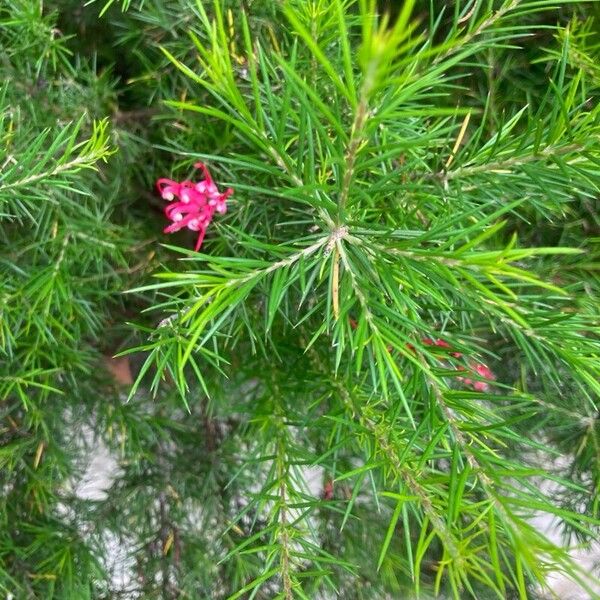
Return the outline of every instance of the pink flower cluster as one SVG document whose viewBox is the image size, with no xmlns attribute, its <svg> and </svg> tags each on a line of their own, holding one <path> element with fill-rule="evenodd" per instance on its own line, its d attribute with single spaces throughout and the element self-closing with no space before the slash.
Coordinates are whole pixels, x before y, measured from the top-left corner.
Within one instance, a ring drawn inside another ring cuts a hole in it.
<svg viewBox="0 0 600 600">
<path fill-rule="evenodd" d="M 495 380 L 495 376 L 489 367 L 482 363 L 471 361 L 470 362 L 469 366 L 473 374 L 476 374 L 484 380 Z M 466 385 L 477 391 L 489 391 L 489 384 L 487 381 L 479 380 L 474 380 L 469 377 L 464 377 L 460 376 L 456 378 Z M 441 339 L 433 340 L 429 338 L 426 338 L 422 340 L 424 344 L 448 349 L 451 347 L 448 343 Z M 450 356 L 457 358 L 461 358 L 463 353 L 457 352 L 449 352 Z M 465 367 L 461 365 L 457 367 L 459 371 L 466 371 Z"/>
<path fill-rule="evenodd" d="M 196 183 L 189 180 L 178 182 L 166 178 L 162 178 L 157 181 L 157 188 L 162 198 L 170 202 L 165 209 L 165 215 L 172 223 L 164 229 L 164 233 L 172 233 L 185 228 L 198 232 L 198 236 L 194 251 L 200 250 L 208 226 L 212 219 L 215 212 L 223 214 L 227 211 L 226 200 L 233 192 L 233 188 L 228 188 L 223 194 L 219 191 L 204 163 L 195 163 L 195 168 L 201 169 L 204 175 L 204 179 Z"/>
<path fill-rule="evenodd" d="M 468 362 L 468 368 L 462 365 L 456 367 L 458 371 L 465 371 L 481 378 L 473 380 L 469 377 L 458 376 L 457 380 L 477 391 L 488 391 L 490 387 L 488 382 L 496 379 L 495 375 L 487 365 L 470 360 Z M 449 343 L 441 339 L 422 338 L 422 341 L 425 345 L 438 347 L 446 350 L 450 350 L 451 347 Z M 454 358 L 459 359 L 463 357 L 462 353 L 454 351 L 449 351 L 448 355 Z M 358 323 L 353 319 L 349 319 L 350 324 L 353 329 L 358 328 Z M 417 349 L 411 344 L 407 344 L 407 348 L 413 352 Z M 391 346 L 387 349 L 391 351 Z"/>
</svg>

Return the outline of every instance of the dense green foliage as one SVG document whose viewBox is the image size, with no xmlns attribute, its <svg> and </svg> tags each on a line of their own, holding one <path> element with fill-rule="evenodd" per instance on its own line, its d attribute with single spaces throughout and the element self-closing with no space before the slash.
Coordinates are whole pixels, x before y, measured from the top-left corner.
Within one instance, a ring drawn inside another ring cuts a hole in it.
<svg viewBox="0 0 600 600">
<path fill-rule="evenodd" d="M 593 577 L 572 560 L 567 547 L 596 540 L 600 523 L 600 340 L 599 335 L 600 43 L 598 3 L 537 0 L 482 0 L 375 2 L 368 0 L 127 0 L 108 2 L 17 0 L 0 5 L 0 441 L 0 596 L 12 598 L 430 598 L 546 598 L 548 574 L 562 572 L 594 598 Z M 213 220 L 200 253 L 193 252 L 193 232 L 163 235 L 165 202 L 153 189 L 158 177 L 197 178 L 192 165 L 204 160 L 220 187 L 235 189 L 227 214 Z M 90 497 L 82 492 L 94 455 L 106 446 L 117 464 L 103 493 Z M 551 514 L 565 534 L 556 546 L 530 520 Z"/>
</svg>

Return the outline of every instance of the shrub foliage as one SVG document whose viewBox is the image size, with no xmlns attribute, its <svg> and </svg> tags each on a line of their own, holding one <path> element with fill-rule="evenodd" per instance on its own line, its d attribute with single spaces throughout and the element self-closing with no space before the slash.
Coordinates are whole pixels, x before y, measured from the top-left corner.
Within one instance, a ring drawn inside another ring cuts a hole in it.
<svg viewBox="0 0 600 600">
<path fill-rule="evenodd" d="M 594 598 L 593 577 L 573 561 L 569 546 L 588 545 L 598 536 L 600 471 L 600 341 L 598 335 L 600 138 L 598 4 L 528 0 L 376 3 L 372 0 L 148 0 L 96 3 L 19 0 L 0 6 L 0 242 L 0 591 L 10 598 L 468 598 L 543 598 L 549 575 L 562 572 Z M 227 213 L 212 222 L 200 252 L 193 252 L 196 233 L 184 231 L 165 237 L 164 200 L 153 188 L 157 179 L 198 180 L 193 164 L 204 162 L 221 189 L 234 188 Z M 83 489 L 106 448 L 112 469 L 102 492 L 87 496 Z M 563 533 L 558 541 L 535 524 L 546 514 Z"/>
</svg>

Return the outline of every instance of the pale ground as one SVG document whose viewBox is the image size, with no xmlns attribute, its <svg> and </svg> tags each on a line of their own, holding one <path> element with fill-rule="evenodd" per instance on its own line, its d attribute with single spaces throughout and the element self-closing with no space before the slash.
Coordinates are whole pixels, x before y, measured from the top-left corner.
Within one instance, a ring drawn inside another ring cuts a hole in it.
<svg viewBox="0 0 600 600">
<path fill-rule="evenodd" d="M 75 485 L 75 491 L 79 497 L 92 500 L 105 500 L 108 491 L 119 470 L 117 460 L 102 443 L 96 442 L 95 447 L 90 447 L 90 461 L 87 469 L 81 480 Z M 110 553 L 114 584 L 126 587 L 131 577 L 133 562 L 128 559 L 127 550 L 121 542 L 106 540 L 112 549 Z M 551 579 L 552 590 L 558 600 L 595 600 L 586 592 L 563 575 L 558 574 Z M 573 549 L 572 554 L 587 573 L 599 568 L 600 560 L 600 542 L 597 542 L 592 549 Z M 560 532 L 557 527 L 555 519 L 547 515 L 540 515 L 532 522 L 555 543 L 561 543 Z M 318 496 L 322 483 L 321 472 L 314 472 L 307 473 L 308 484 Z M 600 598 L 600 580 L 597 584 L 597 592 Z"/>
</svg>

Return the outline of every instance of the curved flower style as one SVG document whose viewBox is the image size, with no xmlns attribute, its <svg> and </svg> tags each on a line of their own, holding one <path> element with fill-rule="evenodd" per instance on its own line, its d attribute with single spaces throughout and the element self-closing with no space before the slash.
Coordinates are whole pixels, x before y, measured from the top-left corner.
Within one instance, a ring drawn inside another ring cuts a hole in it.
<svg viewBox="0 0 600 600">
<path fill-rule="evenodd" d="M 212 219 L 215 212 L 223 214 L 227 211 L 226 199 L 233 194 L 233 188 L 228 188 L 223 194 L 219 191 L 204 163 L 199 162 L 193 166 L 202 170 L 204 177 L 202 181 L 195 183 L 189 180 L 178 182 L 165 178 L 158 179 L 156 184 L 161 197 L 171 203 L 165 209 L 165 215 L 172 223 L 164 229 L 164 233 L 173 233 L 186 227 L 191 230 L 199 232 L 194 251 L 200 250 L 208 226 Z"/>
</svg>

